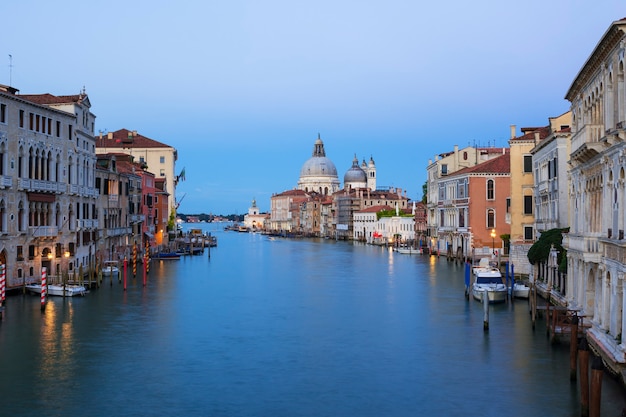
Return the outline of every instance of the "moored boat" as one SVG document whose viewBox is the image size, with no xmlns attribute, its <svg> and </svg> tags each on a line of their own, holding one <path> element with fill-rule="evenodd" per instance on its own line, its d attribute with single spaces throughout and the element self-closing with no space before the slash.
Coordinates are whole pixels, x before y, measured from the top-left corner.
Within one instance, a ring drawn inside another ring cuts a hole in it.
<svg viewBox="0 0 626 417">
<path fill-rule="evenodd" d="M 54 284 L 50 284 L 45 287 L 47 287 L 47 295 L 52 296 L 63 296 L 70 297 L 78 295 L 83 295 L 87 292 L 85 286 L 69 284 L 63 285 Z M 27 284 L 26 289 L 32 293 L 41 294 L 42 289 L 40 284 Z"/>
<path fill-rule="evenodd" d="M 117 276 L 119 273 L 119 269 L 117 266 L 117 262 L 115 261 L 106 261 L 103 266 L 102 269 L 102 274 L 105 276 Z M 139 256 L 138 259 L 140 258 Z"/>
<path fill-rule="evenodd" d="M 161 253 L 156 253 L 152 255 L 151 256 L 152 259 L 169 260 L 179 260 L 181 256 L 182 255 L 176 252 L 159 252 Z"/>
<path fill-rule="evenodd" d="M 398 247 L 393 249 L 395 251 L 402 254 L 410 254 L 408 255 L 417 254 L 422 254 L 422 250 L 409 247 Z"/>
<path fill-rule="evenodd" d="M 503 282 L 501 273 L 496 267 L 487 271 L 480 271 L 476 274 L 475 281 L 472 286 L 472 294 L 475 299 L 482 302 L 484 296 L 488 296 L 489 303 L 497 303 L 506 301 L 507 293 L 507 288 Z"/>
<path fill-rule="evenodd" d="M 522 283 L 514 283 L 513 290 L 513 297 L 518 298 L 526 299 L 529 298 L 530 288 L 526 285 Z"/>
</svg>

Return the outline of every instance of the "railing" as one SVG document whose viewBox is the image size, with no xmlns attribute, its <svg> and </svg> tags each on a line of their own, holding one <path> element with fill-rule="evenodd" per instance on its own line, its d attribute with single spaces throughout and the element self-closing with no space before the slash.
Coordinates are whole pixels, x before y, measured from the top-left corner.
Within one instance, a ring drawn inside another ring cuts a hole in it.
<svg viewBox="0 0 626 417">
<path fill-rule="evenodd" d="M 56 226 L 35 226 L 33 227 L 29 227 L 30 233 L 31 236 L 36 237 L 56 237 L 58 234 L 58 227 Z"/>
<path fill-rule="evenodd" d="M 115 194 L 111 195 L 108 195 L 108 202 L 111 203 L 117 203 L 119 200 L 119 195 Z"/>
<path fill-rule="evenodd" d="M 130 234 L 132 233 L 132 229 L 129 227 L 121 227 L 117 228 L 113 228 L 105 229 L 106 236 L 108 237 L 115 236 L 119 236 L 123 235 Z"/>
<path fill-rule="evenodd" d="M 12 186 L 12 177 L 10 176 L 6 176 L 2 175 L 1 177 L 0 175 L 0 188 L 8 188 Z"/>
<path fill-rule="evenodd" d="M 132 214 L 134 215 L 130 215 L 130 219 L 131 223 L 135 223 L 144 222 L 145 220 L 145 215 L 141 214 Z"/>
</svg>

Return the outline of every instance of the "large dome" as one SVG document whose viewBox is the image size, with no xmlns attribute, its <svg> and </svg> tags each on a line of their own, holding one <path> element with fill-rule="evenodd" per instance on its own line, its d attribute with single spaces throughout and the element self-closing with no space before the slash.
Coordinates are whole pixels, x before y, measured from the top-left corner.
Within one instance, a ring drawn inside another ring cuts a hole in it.
<svg viewBox="0 0 626 417">
<path fill-rule="evenodd" d="M 334 164 L 329 158 L 325 157 L 312 157 L 303 164 L 300 174 L 301 178 L 312 176 L 327 176 L 338 177 L 336 168 Z"/>
<path fill-rule="evenodd" d="M 312 157 L 307 160 L 303 165 L 300 172 L 300 178 L 298 182 L 298 188 L 307 191 L 313 191 L 325 194 L 332 193 L 339 189 L 339 181 L 336 168 L 334 164 L 325 154 L 324 145 L 319 135 L 315 142 Z"/>
</svg>

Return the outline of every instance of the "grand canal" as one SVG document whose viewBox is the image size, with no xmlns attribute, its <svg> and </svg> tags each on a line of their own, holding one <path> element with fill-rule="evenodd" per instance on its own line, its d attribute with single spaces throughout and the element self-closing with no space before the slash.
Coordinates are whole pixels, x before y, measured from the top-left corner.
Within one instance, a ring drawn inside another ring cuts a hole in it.
<svg viewBox="0 0 626 417">
<path fill-rule="evenodd" d="M 383 248 L 335 241 L 270 239 L 261 235 L 213 230 L 220 242 L 209 254 L 153 263 L 146 288 L 139 277 L 130 281 L 126 292 L 118 282 L 104 282 L 102 287 L 80 298 L 52 298 L 42 315 L 38 297 L 17 295 L 8 296 L 0 330 L 0 416 L 36 416 L 408 416 L 425 415 L 456 416 L 578 416 L 580 411 L 578 386 L 569 382 L 569 345 L 550 345 L 542 320 L 533 331 L 525 300 L 490 307 L 490 330 L 484 333 L 482 304 L 464 298 L 464 268 L 440 257 L 398 255 Z M 619 416 L 626 402 L 622 388 L 607 376 L 603 381 L 602 416 Z"/>
</svg>

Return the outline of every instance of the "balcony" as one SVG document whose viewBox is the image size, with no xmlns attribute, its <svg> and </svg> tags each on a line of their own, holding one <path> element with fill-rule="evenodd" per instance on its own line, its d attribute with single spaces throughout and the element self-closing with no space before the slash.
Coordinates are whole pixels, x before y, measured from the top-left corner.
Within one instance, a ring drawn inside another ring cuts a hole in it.
<svg viewBox="0 0 626 417">
<path fill-rule="evenodd" d="M 598 238 L 599 237 L 574 235 L 570 233 L 563 235 L 563 246 L 569 251 L 574 251 L 582 254 L 582 257 L 585 262 L 590 262 L 599 263 L 601 259 L 601 255 L 602 245 Z"/>
<path fill-rule="evenodd" d="M 145 221 L 145 216 L 142 214 L 132 214 L 134 215 L 130 215 L 130 222 L 133 223 L 140 223 Z"/>
<path fill-rule="evenodd" d="M 603 125 L 599 124 L 586 124 L 572 137 L 571 152 L 571 158 L 583 163 L 600 153 L 605 146 L 601 140 L 604 135 Z"/>
<path fill-rule="evenodd" d="M 118 228 L 113 228 L 105 229 L 105 233 L 106 237 L 113 237 L 118 236 L 129 235 L 132 233 L 132 229 L 129 227 L 116 227 Z"/>
<path fill-rule="evenodd" d="M 115 194 L 113 195 L 108 195 L 108 202 L 110 203 L 117 204 L 119 200 L 119 195 Z"/>
<path fill-rule="evenodd" d="M 12 177 L 10 176 L 6 176 L 2 175 L 1 177 L 0 175 L 0 187 L 1 189 L 10 188 L 12 185 Z"/>
<path fill-rule="evenodd" d="M 18 190 L 28 191 L 33 192 L 41 192 L 58 193 L 59 186 L 64 185 L 56 182 L 50 181 L 38 180 L 22 178 L 18 178 Z M 9 176 L 4 178 L 9 178 L 9 187 L 11 181 Z"/>
<path fill-rule="evenodd" d="M 58 226 L 35 226 L 33 227 L 29 227 L 29 232 L 32 237 L 36 237 L 45 238 L 50 237 L 50 238 L 58 236 Z"/>
</svg>

